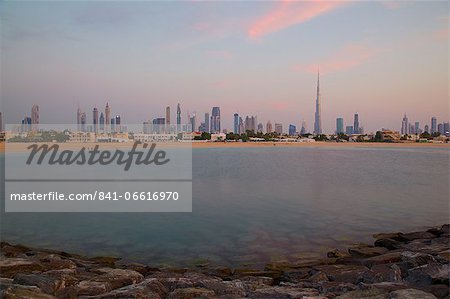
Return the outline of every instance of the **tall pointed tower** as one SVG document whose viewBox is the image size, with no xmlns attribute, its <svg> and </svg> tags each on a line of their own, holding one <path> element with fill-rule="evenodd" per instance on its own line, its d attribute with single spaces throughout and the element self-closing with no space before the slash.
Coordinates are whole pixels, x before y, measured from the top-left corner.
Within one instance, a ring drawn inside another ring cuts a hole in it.
<svg viewBox="0 0 450 299">
<path fill-rule="evenodd" d="M 315 119 L 314 126 L 314 134 L 318 135 L 321 134 L 322 134 L 322 129 L 321 110 L 320 91 L 319 72 L 318 70 L 317 81 L 317 86 L 316 105 Z"/>
</svg>

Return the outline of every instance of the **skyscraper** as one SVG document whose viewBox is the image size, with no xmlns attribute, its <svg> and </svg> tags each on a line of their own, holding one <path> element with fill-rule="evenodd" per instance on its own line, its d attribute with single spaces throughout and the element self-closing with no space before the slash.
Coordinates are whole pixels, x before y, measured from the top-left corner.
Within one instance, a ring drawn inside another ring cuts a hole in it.
<svg viewBox="0 0 450 299">
<path fill-rule="evenodd" d="M 237 133 L 242 134 L 244 133 L 244 123 L 242 117 L 239 117 L 239 132 Z"/>
<path fill-rule="evenodd" d="M 97 132 L 98 130 L 99 117 L 98 110 L 95 106 L 93 109 L 93 124 L 94 132 Z"/>
<path fill-rule="evenodd" d="M 108 101 L 106 104 L 105 111 L 105 128 L 108 132 L 110 129 L 110 128 L 111 120 L 110 122 L 111 116 L 111 110 L 109 106 L 109 105 Z"/>
<path fill-rule="evenodd" d="M 195 113 L 191 116 L 193 117 L 188 118 L 190 119 L 191 128 L 192 132 L 193 132 L 197 131 L 196 122 L 196 117 Z"/>
<path fill-rule="evenodd" d="M 0 112 L 0 132 L 4 131 L 3 130 L 3 123 L 2 116 L 2 112 Z"/>
<path fill-rule="evenodd" d="M 432 134 L 436 132 L 437 132 L 437 119 L 436 117 L 432 117 L 431 120 L 431 131 L 430 133 Z"/>
<path fill-rule="evenodd" d="M 116 115 L 115 118 L 115 131 L 117 132 L 121 132 L 121 119 L 120 115 Z"/>
<path fill-rule="evenodd" d="M 414 133 L 416 134 L 420 134 L 420 124 L 419 122 L 415 122 L 414 129 Z"/>
<path fill-rule="evenodd" d="M 408 123 L 408 119 L 406 115 L 407 114 L 405 114 L 402 120 L 401 133 L 401 135 L 405 135 L 408 134 L 409 125 Z"/>
<path fill-rule="evenodd" d="M 336 121 L 336 134 L 339 134 L 344 133 L 344 122 L 343 118 L 337 118 Z"/>
<path fill-rule="evenodd" d="M 86 113 L 84 112 L 82 112 L 80 118 L 80 130 L 84 132 L 86 131 L 86 124 L 87 120 L 86 117 Z"/>
<path fill-rule="evenodd" d="M 219 133 L 221 132 L 220 113 L 220 107 L 214 107 L 212 108 L 211 123 L 211 133 Z"/>
<path fill-rule="evenodd" d="M 302 134 L 302 135 L 307 133 L 306 124 L 306 122 L 304 121 L 302 121 L 302 125 L 301 129 L 300 134 Z"/>
<path fill-rule="evenodd" d="M 430 133 L 429 132 L 429 127 L 430 126 L 426 125 L 424 127 L 424 132 Z"/>
<path fill-rule="evenodd" d="M 296 134 L 296 126 L 291 124 L 289 126 L 289 136 L 295 136 Z"/>
<path fill-rule="evenodd" d="M 263 133 L 263 124 L 261 123 L 259 123 L 257 127 L 257 132 L 259 133 Z"/>
<path fill-rule="evenodd" d="M 180 126 L 181 124 L 181 108 L 179 102 L 177 105 L 177 125 Z"/>
<path fill-rule="evenodd" d="M 165 119 L 166 125 L 169 125 L 170 123 L 170 106 L 167 106 L 166 109 L 166 115 Z"/>
<path fill-rule="evenodd" d="M 275 131 L 276 133 L 281 135 L 283 133 L 282 124 L 280 123 L 275 123 Z"/>
<path fill-rule="evenodd" d="M 257 121 L 256 116 L 246 116 L 245 123 L 245 131 L 251 131 L 256 132 Z"/>
<path fill-rule="evenodd" d="M 83 130 L 81 129 L 82 117 L 83 113 L 81 109 L 80 108 L 79 106 L 77 109 L 77 130 L 79 131 Z"/>
<path fill-rule="evenodd" d="M 205 132 L 210 132 L 210 120 L 209 113 L 205 113 L 204 122 L 204 128 Z"/>
<path fill-rule="evenodd" d="M 269 121 L 271 120 L 269 120 L 266 125 L 266 133 L 272 133 L 273 131 L 272 123 Z"/>
<path fill-rule="evenodd" d="M 235 113 L 234 116 L 234 132 L 235 134 L 239 134 L 239 117 L 238 113 Z"/>
<path fill-rule="evenodd" d="M 103 112 L 100 113 L 99 122 L 100 126 L 100 130 L 103 131 L 105 127 L 105 118 Z"/>
<path fill-rule="evenodd" d="M 34 105 L 32 106 L 31 115 L 31 119 L 32 129 L 34 130 L 38 130 L 38 125 L 40 122 L 39 110 L 39 106 L 38 105 Z"/>
<path fill-rule="evenodd" d="M 353 126 L 346 126 L 346 135 L 352 135 L 354 130 Z"/>
<path fill-rule="evenodd" d="M 316 104 L 315 120 L 314 125 L 314 134 L 318 135 L 321 134 L 322 134 L 322 129 L 321 110 L 321 103 L 320 92 L 319 77 L 319 73 L 318 71 L 317 80 L 317 85 Z"/>
<path fill-rule="evenodd" d="M 360 134 L 360 133 L 359 116 L 357 112 L 356 114 L 355 112 L 354 117 L 353 134 Z"/>
</svg>

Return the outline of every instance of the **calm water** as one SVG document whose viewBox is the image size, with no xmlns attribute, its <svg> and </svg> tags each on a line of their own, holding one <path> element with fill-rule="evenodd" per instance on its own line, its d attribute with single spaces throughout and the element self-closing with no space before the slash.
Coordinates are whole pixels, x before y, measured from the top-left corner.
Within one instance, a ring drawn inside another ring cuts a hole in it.
<svg viewBox="0 0 450 299">
<path fill-rule="evenodd" d="M 294 260 L 305 253 L 322 253 L 330 248 L 346 246 L 354 241 L 371 241 L 370 235 L 375 232 L 416 229 L 449 222 L 449 148 L 272 148 L 227 148 L 195 149 L 193 153 L 193 213 L 102 213 L 98 214 L 64 213 L 1 213 L 2 239 L 11 242 L 58 249 L 90 255 L 115 255 L 153 264 L 189 265 L 206 259 L 219 264 L 235 266 L 246 264 L 258 265 L 272 260 L 287 259 Z"/>
</svg>

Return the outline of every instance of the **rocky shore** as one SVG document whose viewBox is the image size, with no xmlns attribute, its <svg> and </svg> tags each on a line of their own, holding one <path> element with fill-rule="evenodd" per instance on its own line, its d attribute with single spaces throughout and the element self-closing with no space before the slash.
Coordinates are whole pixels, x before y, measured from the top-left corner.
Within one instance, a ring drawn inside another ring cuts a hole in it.
<svg viewBox="0 0 450 299">
<path fill-rule="evenodd" d="M 449 224 L 423 231 L 406 233 L 385 233 L 374 235 L 375 240 L 374 245 L 360 244 L 353 246 L 346 251 L 332 250 L 322 259 L 301 259 L 294 263 L 283 262 L 267 264 L 265 269 L 234 269 L 204 265 L 191 269 L 170 268 L 160 269 L 141 264 L 125 262 L 113 257 L 98 257 L 90 258 L 59 251 L 39 249 L 2 242 L 0 258 L 0 298 L 181 298 L 316 298 L 370 298 L 374 299 L 391 298 L 449 298 L 449 261 L 450 257 L 449 236 Z"/>
</svg>

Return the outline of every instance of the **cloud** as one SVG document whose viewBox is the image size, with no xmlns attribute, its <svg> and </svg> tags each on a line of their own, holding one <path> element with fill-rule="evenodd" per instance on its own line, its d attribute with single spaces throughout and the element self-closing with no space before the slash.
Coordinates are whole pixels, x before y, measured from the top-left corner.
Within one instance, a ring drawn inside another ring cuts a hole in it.
<svg viewBox="0 0 450 299">
<path fill-rule="evenodd" d="M 315 63 L 303 65 L 301 64 L 294 65 L 293 68 L 296 71 L 301 71 L 311 73 L 316 73 L 319 66 L 320 68 L 320 72 L 323 74 L 331 73 L 348 70 L 349 69 L 354 68 L 367 62 L 372 59 L 383 51 L 382 49 L 374 48 L 361 44 L 352 43 L 354 44 L 348 44 L 326 58 L 315 62 Z"/>
<path fill-rule="evenodd" d="M 449 33 L 450 35 L 449 29 L 450 28 L 446 27 L 444 28 L 443 28 L 434 32 L 433 34 L 433 38 L 436 40 L 441 41 L 445 41 L 449 39 Z"/>
<path fill-rule="evenodd" d="M 281 30 L 299 23 L 302 23 L 331 11 L 344 4 L 346 2 L 336 1 L 323 1 L 319 0 L 298 2 L 290 0 L 283 0 L 277 4 L 275 8 L 267 14 L 250 25 L 247 33 L 250 38 L 258 38 L 271 33 Z"/>
</svg>

